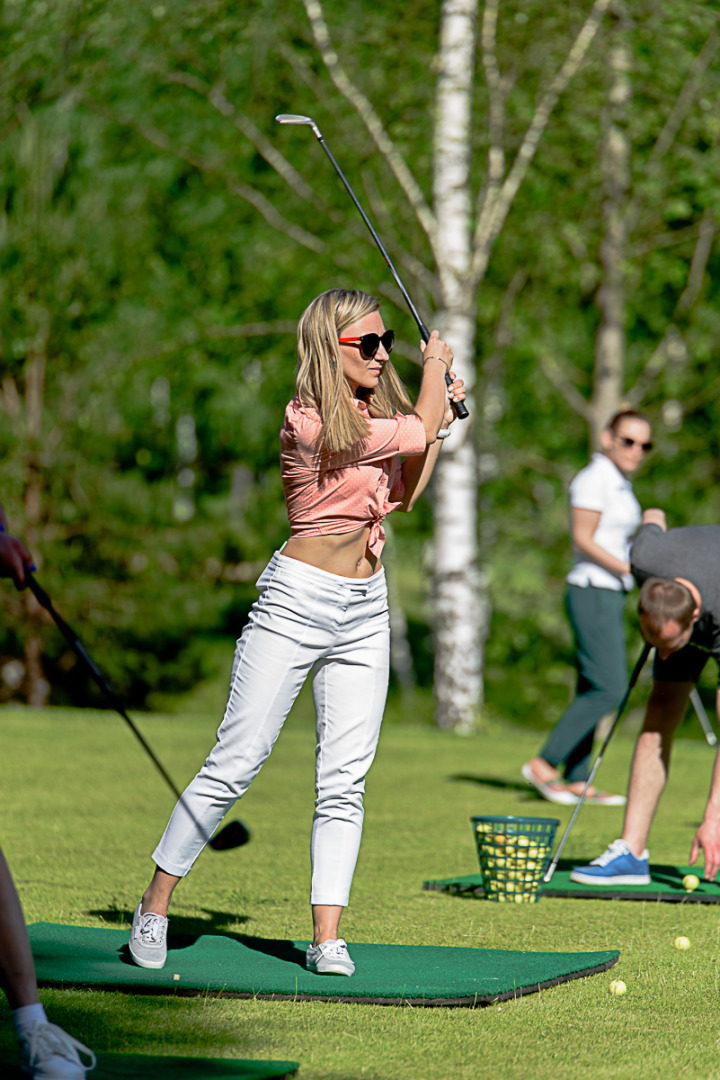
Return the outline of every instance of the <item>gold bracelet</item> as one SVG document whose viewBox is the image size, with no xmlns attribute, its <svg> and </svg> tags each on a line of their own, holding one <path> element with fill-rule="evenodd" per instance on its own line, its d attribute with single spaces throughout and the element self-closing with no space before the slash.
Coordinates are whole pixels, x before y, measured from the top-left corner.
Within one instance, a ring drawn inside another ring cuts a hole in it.
<svg viewBox="0 0 720 1080">
<path fill-rule="evenodd" d="M 450 368 L 449 364 L 441 357 L 436 355 L 427 356 L 427 357 L 423 356 L 423 367 L 427 360 L 433 359 L 437 359 L 441 361 L 446 366 L 446 370 L 449 374 Z"/>
</svg>

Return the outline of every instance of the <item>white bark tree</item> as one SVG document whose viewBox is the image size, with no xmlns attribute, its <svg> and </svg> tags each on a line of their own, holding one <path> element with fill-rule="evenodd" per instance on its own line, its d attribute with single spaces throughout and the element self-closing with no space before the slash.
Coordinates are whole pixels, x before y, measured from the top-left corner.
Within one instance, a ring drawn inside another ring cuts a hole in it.
<svg viewBox="0 0 720 1080">
<path fill-rule="evenodd" d="M 629 224 L 627 211 L 630 187 L 630 170 L 631 148 L 627 128 L 627 116 L 632 94 L 632 58 L 627 36 L 627 16 L 615 3 L 608 53 L 609 80 L 606 107 L 604 111 L 601 162 L 604 195 L 603 206 L 604 233 L 600 252 L 602 276 L 596 299 L 601 316 L 596 338 L 593 392 L 588 407 L 592 451 L 600 450 L 600 436 L 604 426 L 619 406 L 624 388 L 626 305 L 624 271 Z"/>
</svg>

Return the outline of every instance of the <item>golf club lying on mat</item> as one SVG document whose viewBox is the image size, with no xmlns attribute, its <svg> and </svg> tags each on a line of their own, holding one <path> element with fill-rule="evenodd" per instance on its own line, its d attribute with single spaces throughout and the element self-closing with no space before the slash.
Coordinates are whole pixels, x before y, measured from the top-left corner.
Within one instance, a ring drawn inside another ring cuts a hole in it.
<svg viewBox="0 0 720 1080">
<path fill-rule="evenodd" d="M 571 818 L 550 865 L 543 879 L 545 885 L 551 880 L 566 842 L 600 765 L 615 728 L 624 710 L 642 669 L 652 648 L 653 647 L 646 642 L 633 670 L 626 690 L 598 754 L 582 793 L 576 805 Z"/>
<path fill-rule="evenodd" d="M 327 145 L 317 125 L 311 117 L 295 114 L 279 114 L 274 118 L 281 124 L 310 126 L 343 183 L 381 253 L 415 320 L 424 342 L 428 342 L 430 334 L 407 291 L 394 266 L 381 240 L 365 212 L 350 184 Z M 470 415 L 464 402 L 452 403 L 457 419 L 465 419 Z M 450 375 L 446 372 L 446 383 L 452 387 Z"/>
<path fill-rule="evenodd" d="M 28 586 L 41 606 L 49 613 L 66 641 L 88 669 L 94 680 L 112 707 L 125 721 L 175 796 L 178 801 L 182 801 L 182 794 L 135 724 L 129 716 L 109 684 L 76 635 L 55 609 L 47 593 L 32 574 L 26 574 L 26 581 Z M 240 820 L 233 820 L 213 837 L 208 839 L 209 846 L 215 850 L 229 850 L 242 846 L 250 840 L 249 830 Z M 196 819 L 194 823 L 201 833 L 205 831 Z M 186 805 L 185 810 L 193 817 Z"/>
</svg>

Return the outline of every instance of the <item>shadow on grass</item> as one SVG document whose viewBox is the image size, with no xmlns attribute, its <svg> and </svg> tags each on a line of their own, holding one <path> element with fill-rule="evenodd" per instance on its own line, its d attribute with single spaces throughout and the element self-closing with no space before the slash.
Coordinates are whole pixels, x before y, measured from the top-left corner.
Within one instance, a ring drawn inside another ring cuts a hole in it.
<svg viewBox="0 0 720 1080">
<path fill-rule="evenodd" d="M 191 948 L 202 936 L 220 936 L 236 941 L 249 948 L 305 968 L 305 950 L 284 939 L 264 939 L 227 930 L 228 926 L 234 923 L 247 923 L 251 917 L 232 913 L 203 909 L 209 918 L 202 918 L 173 915 L 171 921 L 172 930 L 168 932 L 168 950 L 181 950 Z M 91 909 L 87 914 L 101 918 L 106 922 L 131 925 L 134 912 L 123 909 Z M 134 965 L 127 943 L 119 951 L 119 956 L 124 963 Z"/>
<path fill-rule="evenodd" d="M 450 781 L 472 783 L 480 786 L 509 791 L 515 791 L 528 797 L 526 801 L 544 800 L 536 791 L 523 781 L 508 780 L 502 777 L 486 776 L 471 774 L 454 774 L 449 777 Z"/>
</svg>

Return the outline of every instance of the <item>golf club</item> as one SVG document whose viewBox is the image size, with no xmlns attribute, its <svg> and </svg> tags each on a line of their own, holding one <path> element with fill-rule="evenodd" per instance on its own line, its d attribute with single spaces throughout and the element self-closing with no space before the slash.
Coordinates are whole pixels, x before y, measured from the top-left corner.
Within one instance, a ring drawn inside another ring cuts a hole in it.
<svg viewBox="0 0 720 1080">
<path fill-rule="evenodd" d="M 717 745 L 718 740 L 713 730 L 709 719 L 696 687 L 690 692 L 690 701 L 694 709 L 703 731 L 708 744 L 713 747 Z"/>
<path fill-rule="evenodd" d="M 88 669 L 94 680 L 113 708 L 125 721 L 175 796 L 178 801 L 182 801 L 182 794 L 158 758 L 124 708 L 102 673 L 76 635 L 55 609 L 47 593 L 32 574 L 26 574 L 27 584 L 40 605 L 49 613 L 66 641 Z M 216 850 L 229 850 L 242 846 L 250 840 L 249 830 L 240 820 L 233 820 L 213 837 L 208 839 L 209 846 Z M 205 831 L 196 819 L 194 823 L 201 833 Z M 186 805 L 185 810 L 193 817 Z"/>
<path fill-rule="evenodd" d="M 578 800 L 571 818 L 550 865 L 543 879 L 545 885 L 551 880 L 566 842 L 600 765 L 615 728 L 624 710 L 632 691 L 651 650 L 652 646 L 646 642 L 633 670 L 626 690 L 598 754 L 582 793 Z"/>
<path fill-rule="evenodd" d="M 275 117 L 277 122 L 287 125 L 305 125 L 310 126 L 343 183 L 381 253 L 415 320 L 423 340 L 427 343 L 430 335 L 394 266 L 380 238 L 366 214 L 355 193 L 325 141 L 317 125 L 311 117 L 295 114 L 280 114 Z M 465 419 L 470 415 L 464 402 L 452 403 L 457 419 Z M 452 387 L 450 375 L 446 372 L 446 383 Z"/>
</svg>

